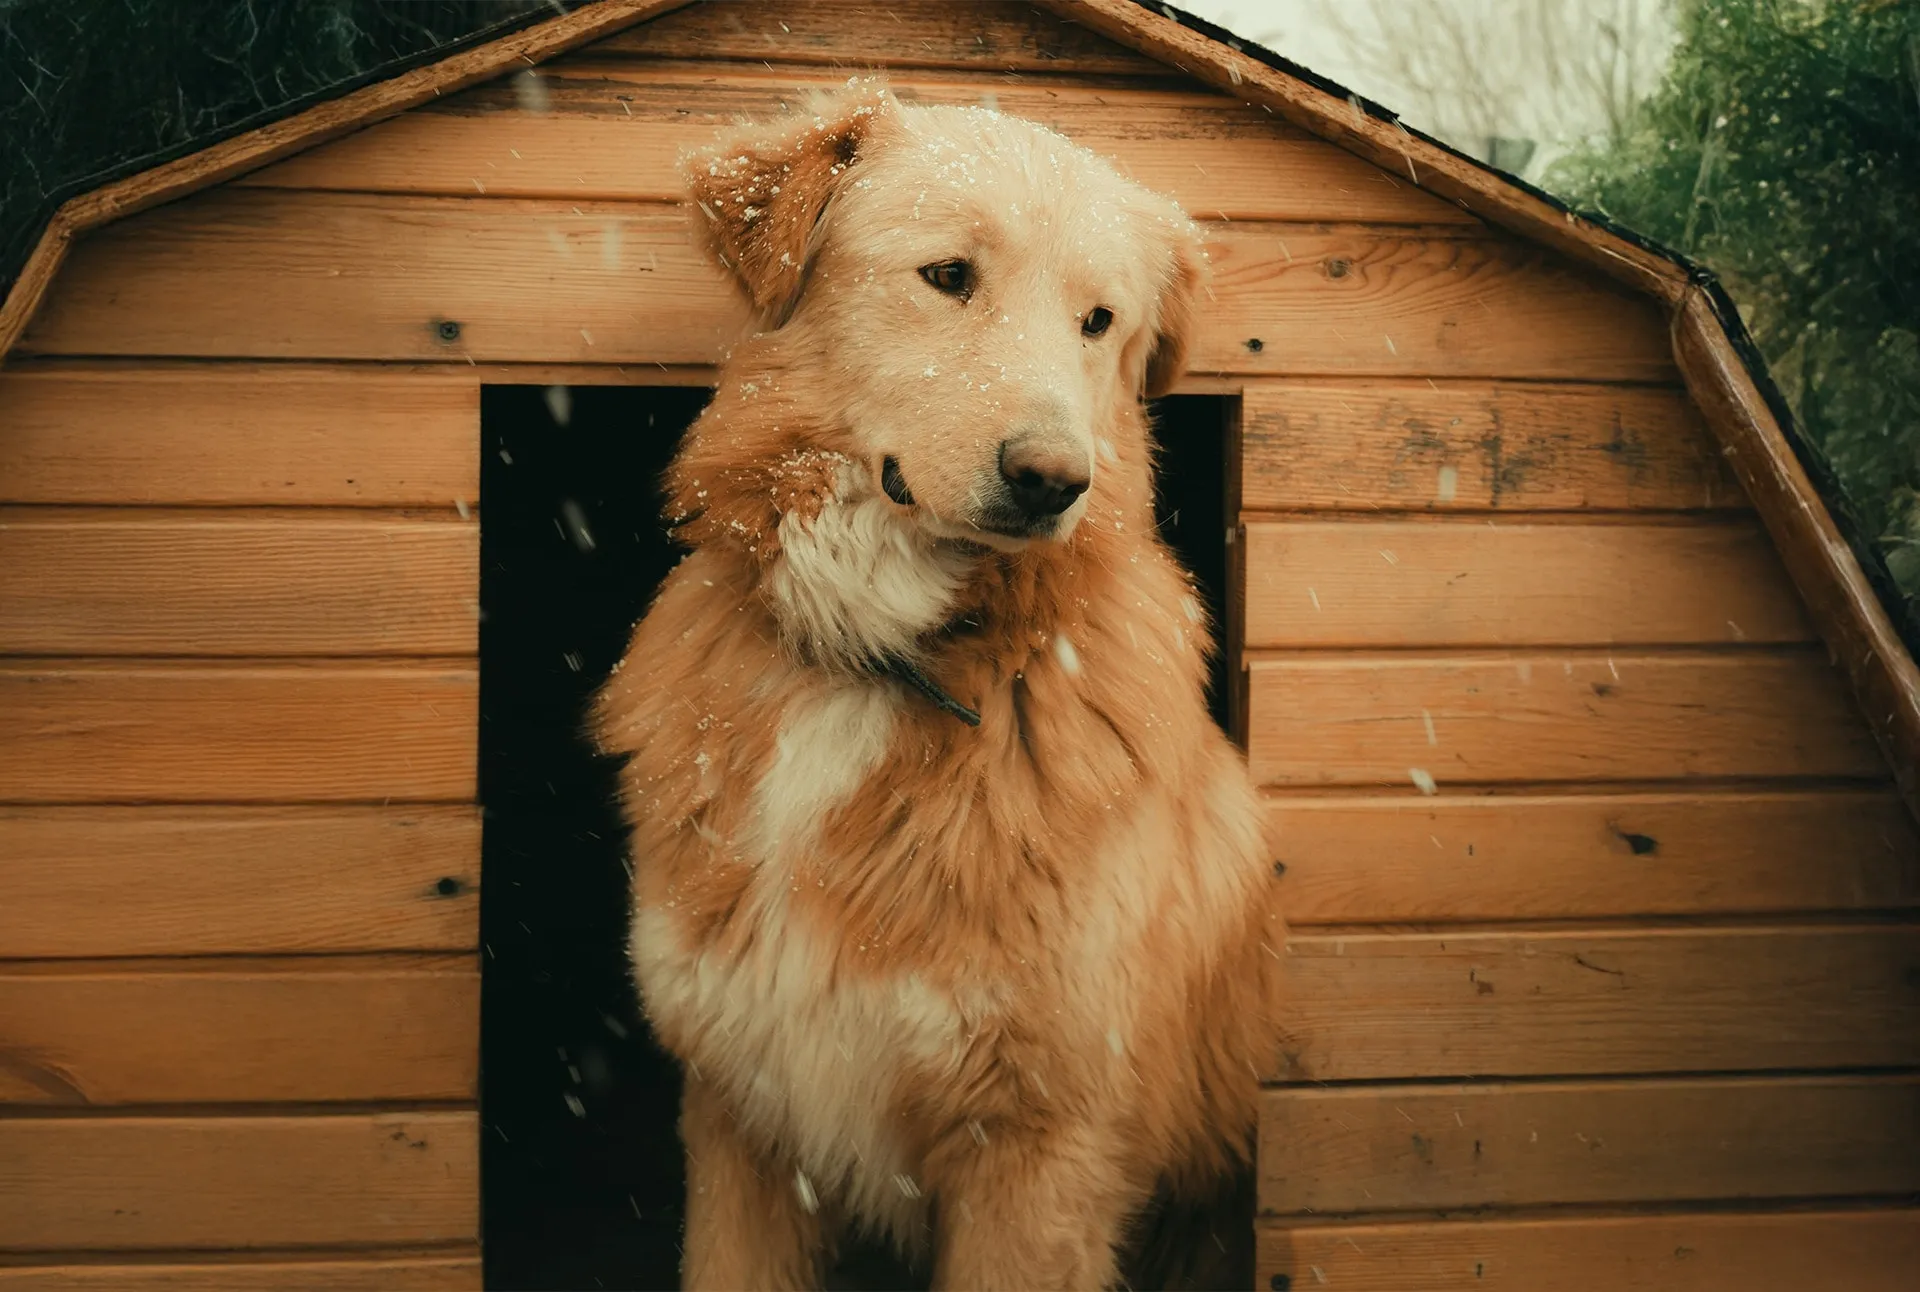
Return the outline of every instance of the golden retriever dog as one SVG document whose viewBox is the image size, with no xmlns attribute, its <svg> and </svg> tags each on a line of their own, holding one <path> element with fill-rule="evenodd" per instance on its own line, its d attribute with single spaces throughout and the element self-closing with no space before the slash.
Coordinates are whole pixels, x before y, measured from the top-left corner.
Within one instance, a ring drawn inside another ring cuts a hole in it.
<svg viewBox="0 0 1920 1292">
<path fill-rule="evenodd" d="M 1203 697 L 1209 630 L 1194 588 L 1155 533 L 1146 396 L 1174 381 L 1205 288 L 1198 230 L 1176 207 L 1048 129 L 979 109 L 904 105 L 875 82 L 855 82 L 786 121 L 739 131 L 689 169 L 697 225 L 752 300 L 762 329 L 736 346 L 667 477 L 672 520 L 691 553 L 669 576 L 598 699 L 593 725 L 602 750 L 628 756 L 620 779 L 633 861 L 631 960 L 646 1016 L 683 1065 L 688 1194 L 683 1283 L 697 1289 L 816 1287 L 842 1234 L 880 1235 L 950 1289 L 1111 1287 L 1131 1222 L 1157 1191 L 1201 1189 L 1245 1159 L 1259 1066 L 1270 1047 L 1281 930 L 1270 910 L 1261 809 L 1239 754 L 1210 720 Z"/>
</svg>

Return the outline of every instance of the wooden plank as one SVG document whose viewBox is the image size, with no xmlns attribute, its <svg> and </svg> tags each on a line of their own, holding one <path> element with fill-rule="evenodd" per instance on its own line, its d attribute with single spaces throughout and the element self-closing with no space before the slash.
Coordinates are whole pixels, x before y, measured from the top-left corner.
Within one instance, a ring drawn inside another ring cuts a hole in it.
<svg viewBox="0 0 1920 1292">
<path fill-rule="evenodd" d="M 437 1292 L 464 1292 L 482 1287 L 482 1261 L 476 1247 L 462 1254 L 407 1256 L 368 1255 L 341 1259 L 232 1260 L 219 1262 L 112 1264 L 71 1264 L 0 1267 L 0 1288 L 8 1292 L 263 1292 Z"/>
<path fill-rule="evenodd" d="M 477 655 L 480 529 L 477 518 L 321 513 L 279 514 L 30 507 L 0 509 L 0 653 L 120 655 Z"/>
<path fill-rule="evenodd" d="M 1251 510 L 1418 510 L 1744 509 L 1747 500 L 1685 392 L 1669 388 L 1450 382 L 1444 384 L 1271 381 L 1250 382 L 1243 393 L 1244 468 L 1242 506 Z"/>
<path fill-rule="evenodd" d="M 1268 810 L 1284 871 L 1276 892 L 1290 925 L 1647 917 L 1911 909 L 1920 905 L 1920 840 L 1899 798 L 1889 791 L 1813 790 L 1565 795 L 1273 797 Z"/>
<path fill-rule="evenodd" d="M 383 956 L 131 961 L 0 962 L 0 1104 L 149 1104 L 459 1100 L 477 1097 L 480 970 L 475 956 Z"/>
<path fill-rule="evenodd" d="M 229 189 L 142 215 L 94 238 L 81 248 L 22 348 L 35 353 L 565 363 L 711 363 L 745 325 L 743 301 L 695 250 L 681 211 L 656 205 L 460 199 Z M 1213 230 L 1214 304 L 1204 315 L 1191 366 L 1199 372 L 1379 374 L 1661 380 L 1673 375 L 1665 328 L 1652 306 L 1519 245 L 1453 229 L 1312 228 L 1234 224 Z"/>
<path fill-rule="evenodd" d="M 512 69 L 539 62 L 685 4 L 689 0 L 602 0 L 589 8 L 567 13 L 344 95 L 69 200 L 58 209 L 0 307 L 0 359 L 6 358 L 32 319 L 77 236 L 116 220 L 201 190 Z"/>
<path fill-rule="evenodd" d="M 1691 287 L 1674 326 L 1675 354 L 1688 386 L 1756 506 L 1815 625 L 1844 670 L 1860 708 L 1894 770 L 1897 783 L 1910 808 L 1920 815 L 1920 670 L 1792 448 L 1774 414 L 1728 339 L 1727 325 L 1738 326 L 1737 318 L 1722 322 L 1712 295 Z"/>
<path fill-rule="evenodd" d="M 1276 785 L 1423 784 L 1426 776 L 1438 785 L 1721 777 L 1883 777 L 1886 768 L 1830 664 L 1812 651 L 1676 653 L 1532 652 L 1502 655 L 1336 654 L 1254 659 L 1250 666 L 1250 765 L 1259 783 Z"/>
<path fill-rule="evenodd" d="M 175 801 L 237 802 L 468 801 L 474 797 L 477 772 L 478 678 L 475 668 L 442 663 L 285 662 L 272 664 L 160 661 L 103 662 L 0 660 L 0 801 L 21 803 Z"/>
<path fill-rule="evenodd" d="M 1163 62 L 1236 98 L 1260 106 L 1371 162 L 1530 240 L 1602 271 L 1630 288 L 1669 303 L 1677 302 L 1690 284 L 1685 268 L 1667 255 L 1636 244 L 1570 212 L 1491 169 L 1410 131 L 1385 109 L 1365 107 L 1355 96 L 1341 97 L 1262 62 L 1227 43 L 1219 42 L 1136 0 L 1034 0 L 1040 6 Z"/>
<path fill-rule="evenodd" d="M 1363 1292 L 1542 1292 L 1549 1289 L 1605 1289 L 1609 1292 L 1806 1292 L 1810 1289 L 1844 1289 L 1848 1292 L 1910 1292 L 1920 1261 L 1920 1210 L 1905 1209 L 1498 1219 L 1362 1224 L 1261 1222 L 1257 1230 L 1256 1287 L 1306 1292 L 1323 1285 Z"/>
<path fill-rule="evenodd" d="M 286 1116 L 0 1119 L 0 1249 L 18 1251 L 211 1249 L 473 1241 L 479 1237 L 478 1116 L 473 1111 L 419 1111 L 399 1113 Z"/>
<path fill-rule="evenodd" d="M 1071 23 L 1063 22 L 1016 0 L 986 0 L 957 7 L 948 0 L 816 0 L 801 6 L 770 0 L 731 0 L 727 4 L 701 6 L 605 37 L 590 52 L 643 57 L 819 63 L 844 68 L 954 66 L 986 71 L 1063 72 L 1172 76 L 1174 70 Z"/>
<path fill-rule="evenodd" d="M 1320 1213 L 1900 1194 L 1920 1190 L 1920 1078 L 1909 1075 L 1473 1084 L 1270 1090 L 1263 1093 L 1260 1114 L 1259 1209 L 1266 1214 Z"/>
<path fill-rule="evenodd" d="M 207 505 L 264 504 L 445 507 L 478 500 L 479 378 L 471 373 L 221 364 L 0 371 L 0 502 Z"/>
<path fill-rule="evenodd" d="M 1757 523 L 1607 524 L 1481 522 L 1460 520 L 1252 520 L 1246 526 L 1247 647 L 1525 646 L 1607 644 L 1664 645 L 1807 642 L 1813 634 L 1766 536 Z"/>
<path fill-rule="evenodd" d="M 744 119 L 774 120 L 797 107 L 803 94 L 844 84 L 845 76 L 822 69 L 602 60 L 573 57 L 540 70 L 537 103 L 530 106 L 524 81 L 497 81 L 300 155 L 237 181 L 248 186 L 423 194 L 679 202 L 687 198 L 683 159 Z M 1477 224 L 1462 210 L 1252 107 L 1204 90 L 1053 78 L 1039 82 L 924 72 L 889 78 L 890 89 L 905 103 L 983 105 L 1047 126 L 1116 162 L 1122 170 L 1205 218 L 1417 224 Z"/>
<path fill-rule="evenodd" d="M 460 806 L 273 808 L 90 806 L 0 809 L 0 958 L 477 949 L 481 830 L 477 810 Z"/>
<path fill-rule="evenodd" d="M 1915 925 L 1550 930 L 1531 932 L 1322 933 L 1297 935 L 1288 941 L 1286 1033 L 1272 1077 L 1293 1081 L 1714 1071 L 1920 1064 L 1920 930 Z"/>
</svg>

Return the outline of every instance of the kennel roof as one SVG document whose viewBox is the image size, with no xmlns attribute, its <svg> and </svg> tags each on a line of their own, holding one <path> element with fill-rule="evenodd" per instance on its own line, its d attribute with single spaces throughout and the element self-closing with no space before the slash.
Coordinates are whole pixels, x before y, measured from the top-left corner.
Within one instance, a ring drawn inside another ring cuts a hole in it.
<svg viewBox="0 0 1920 1292">
<path fill-rule="evenodd" d="M 1853 522 L 1820 457 L 1808 449 L 1727 294 L 1709 270 L 1605 218 L 1571 210 L 1550 195 L 1404 124 L 1392 111 L 1272 52 L 1171 6 L 1142 0 L 1034 0 L 1041 7 L 1313 134 L 1509 232 L 1578 262 L 1663 305 L 1671 321 L 1674 358 L 1695 400 L 1748 491 L 1819 629 L 1844 669 L 1911 805 L 1920 799 L 1920 638 L 1876 553 Z M 134 159 L 117 176 L 66 198 L 54 211 L 0 306 L 0 363 L 23 335 L 76 238 L 126 216 L 235 178 L 459 90 L 511 73 L 681 8 L 690 0 L 601 0 L 527 26 L 525 17 L 431 50 L 367 83 L 351 81 L 228 131 L 196 138 L 168 160 Z"/>
</svg>

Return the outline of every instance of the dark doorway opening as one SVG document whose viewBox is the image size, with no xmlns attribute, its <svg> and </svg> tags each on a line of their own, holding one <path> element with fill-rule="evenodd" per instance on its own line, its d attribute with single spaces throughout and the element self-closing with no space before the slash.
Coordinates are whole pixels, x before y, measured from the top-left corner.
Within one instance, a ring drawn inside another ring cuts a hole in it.
<svg viewBox="0 0 1920 1292">
<path fill-rule="evenodd" d="M 489 386 L 482 394 L 481 793 L 484 810 L 482 933 L 483 1234 L 488 1288 L 677 1288 L 684 1181 L 676 1129 L 679 1077 L 674 1061 L 653 1043 L 638 1013 L 625 963 L 628 881 L 612 763 L 595 757 L 581 734 L 585 708 L 679 554 L 662 529 L 659 477 L 710 392 L 686 388 Z M 1174 396 L 1154 406 L 1160 470 L 1156 509 L 1162 533 L 1192 571 L 1217 625 L 1225 622 L 1228 399 Z M 1216 719 L 1226 726 L 1225 656 L 1216 662 L 1210 697 Z M 845 1271 L 842 1286 L 894 1286 L 878 1269 Z"/>
</svg>

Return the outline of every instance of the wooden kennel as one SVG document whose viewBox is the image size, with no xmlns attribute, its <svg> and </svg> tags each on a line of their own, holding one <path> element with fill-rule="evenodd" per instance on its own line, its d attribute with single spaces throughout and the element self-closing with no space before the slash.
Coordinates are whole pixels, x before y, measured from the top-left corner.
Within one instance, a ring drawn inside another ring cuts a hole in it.
<svg viewBox="0 0 1920 1292">
<path fill-rule="evenodd" d="M 1238 727 L 1281 829 L 1291 1006 L 1262 1122 L 1258 1286 L 1297 1289 L 1908 1289 L 1920 1278 L 1920 849 L 1913 822 L 1920 677 L 1727 334 L 1722 297 L 1680 265 L 1403 130 L 1371 109 L 1132 0 L 669 3 L 604 0 L 87 194 L 61 209 L 0 315 L 0 1287 L 445 1288 L 479 1283 L 477 658 L 479 402 L 484 383 L 704 385 L 742 310 L 686 237 L 675 156 L 742 112 L 772 113 L 795 89 L 883 65 L 903 98 L 985 103 L 1053 125 L 1179 199 L 1215 232 L 1215 284 L 1186 390 L 1232 398 L 1229 650 Z"/>
</svg>

